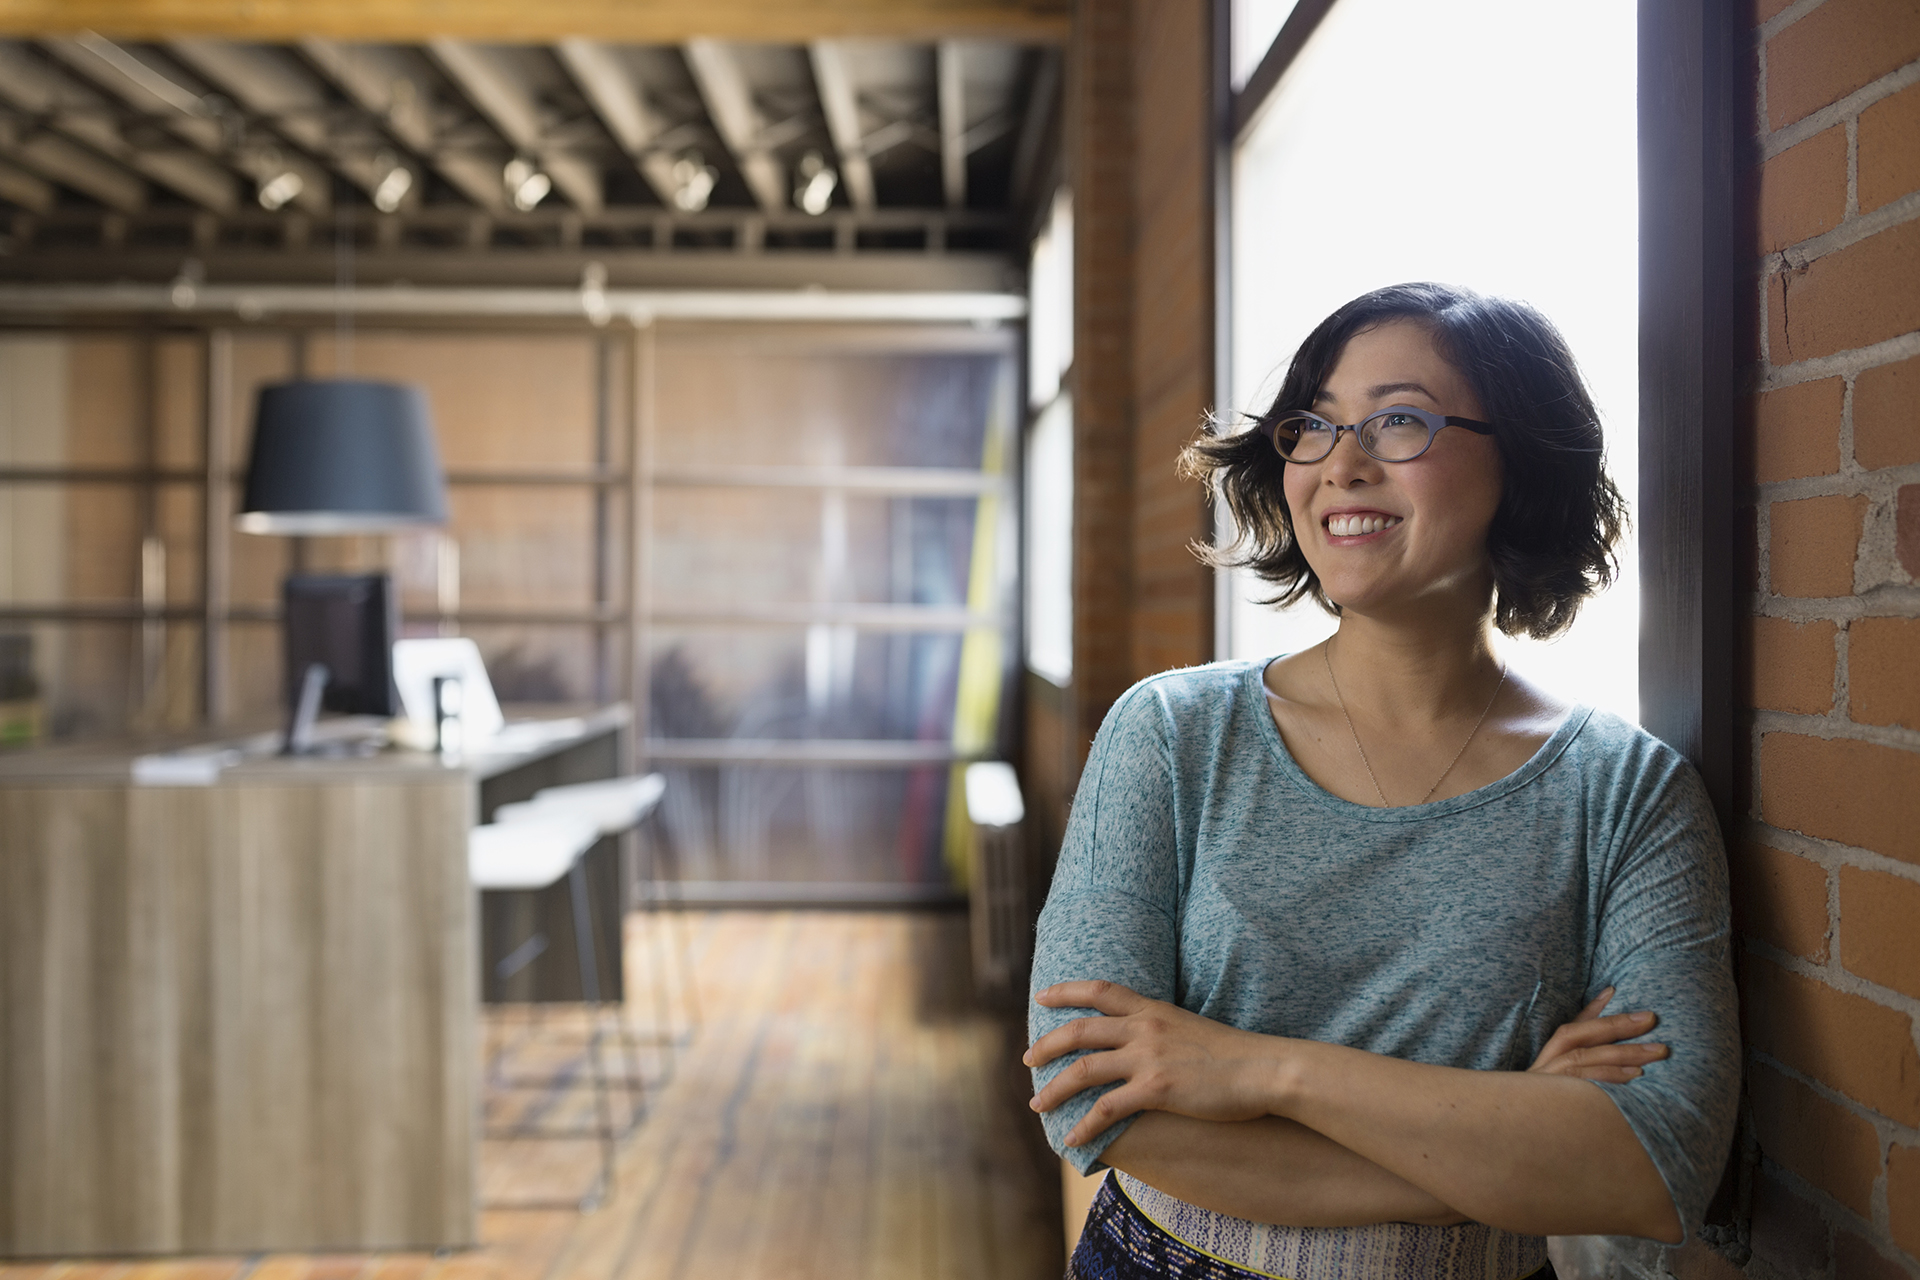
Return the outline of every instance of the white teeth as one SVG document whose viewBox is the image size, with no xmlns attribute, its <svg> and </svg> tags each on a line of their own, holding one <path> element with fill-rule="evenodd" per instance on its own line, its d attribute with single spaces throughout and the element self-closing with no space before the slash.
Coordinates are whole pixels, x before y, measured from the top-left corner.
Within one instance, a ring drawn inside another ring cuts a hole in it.
<svg viewBox="0 0 1920 1280">
<path fill-rule="evenodd" d="M 1377 515 L 1334 515 L 1327 518 L 1326 526 L 1330 535 L 1338 537 L 1359 536 L 1377 532 L 1402 522 L 1402 518 Z"/>
</svg>

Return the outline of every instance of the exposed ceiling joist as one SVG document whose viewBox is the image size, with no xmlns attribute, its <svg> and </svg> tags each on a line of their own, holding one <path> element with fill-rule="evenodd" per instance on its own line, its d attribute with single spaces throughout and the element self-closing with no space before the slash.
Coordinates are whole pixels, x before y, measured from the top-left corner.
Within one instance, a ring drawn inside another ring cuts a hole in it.
<svg viewBox="0 0 1920 1280">
<path fill-rule="evenodd" d="M 289 42 L 310 37 L 366 41 L 421 42 L 434 37 L 503 42 L 549 42 L 578 34 L 610 42 L 677 44 L 698 37 L 801 44 L 818 39 L 861 37 L 930 41 L 948 38 L 996 39 L 1030 43 L 1064 43 L 1071 30 L 1071 0 L 782 0 L 772 5 L 763 0 L 563 0 L 538 5 L 519 0 L 467 0 L 452 6 L 441 0 L 107 0 L 0 0 L 0 33 L 40 36 L 88 29 L 123 39 L 167 39 L 191 35 Z"/>
<path fill-rule="evenodd" d="M 56 193 L 53 184 L 35 174 L 0 160 L 0 197 L 37 213 L 45 214 L 53 209 Z"/>
<path fill-rule="evenodd" d="M 1041 179 L 1040 166 L 1059 97 L 1062 60 L 1056 51 L 1047 50 L 1039 52 L 1012 157 L 1011 201 L 1015 209 L 1026 209 L 1039 193 L 1034 190 Z"/>
<path fill-rule="evenodd" d="M 376 148 L 346 148 L 330 134 L 327 119 L 329 103 L 321 82 L 294 56 L 275 47 L 202 39 L 175 40 L 169 47 L 176 56 L 247 109 L 271 120 L 275 128 L 292 142 L 329 162 L 340 174 L 372 196 L 393 166 L 381 163 Z"/>
<path fill-rule="evenodd" d="M 135 147 L 122 136 L 113 106 L 88 89 L 32 57 L 18 44 L 0 41 L 0 97 L 21 111 L 50 122 L 53 129 L 81 147 L 72 149 L 41 147 L 42 151 L 74 163 L 76 167 L 87 167 L 81 157 L 87 148 L 138 173 L 215 212 L 230 212 L 238 203 L 236 184 L 230 173 L 183 147 Z"/>
<path fill-rule="evenodd" d="M 715 127 L 732 154 L 758 204 L 769 214 L 788 208 L 785 174 L 779 161 L 760 141 L 765 125 L 753 100 L 749 85 L 730 49 L 722 42 L 703 38 L 687 41 L 686 59 Z"/>
<path fill-rule="evenodd" d="M 174 176 L 152 175 L 215 211 L 228 212 L 238 198 L 229 161 L 241 167 L 259 188 L 290 172 L 297 190 L 285 199 L 311 213 L 324 214 L 332 205 L 326 173 L 304 156 L 261 148 L 235 156 L 228 155 L 228 140 L 221 118 L 196 89 L 178 83 L 129 52 L 92 32 L 80 37 L 50 39 L 42 43 L 62 62 L 129 107 L 165 122 L 166 129 L 190 145 L 193 151 L 177 151 L 167 158 L 166 171 Z M 143 156 L 149 148 L 137 148 Z"/>
<path fill-rule="evenodd" d="M 571 36 L 556 43 L 555 51 L 615 140 L 634 162 L 661 203 L 671 208 L 675 193 L 671 158 L 652 147 L 663 131 L 664 125 L 647 103 L 639 85 L 613 53 L 599 42 Z"/>
<path fill-rule="evenodd" d="M 867 212 L 875 208 L 876 200 L 871 164 L 863 148 L 855 87 L 842 48 L 834 41 L 814 41 L 809 48 L 811 63 L 828 129 L 840 161 L 840 171 L 849 200 L 856 211 Z"/>
<path fill-rule="evenodd" d="M 45 130 L 23 127 L 12 119 L 0 118 L 0 154 L 43 178 L 58 182 L 97 200 L 120 213 L 136 213 L 146 205 L 147 191 L 145 182 L 135 174 L 67 138 Z M 5 62 L 0 59 L 0 78 L 6 74 Z"/>
<path fill-rule="evenodd" d="M 426 43 L 434 58 L 470 101 L 502 134 L 519 154 L 539 158 L 555 184 L 581 212 L 597 213 L 605 204 L 599 169 L 586 159 L 547 147 L 539 107 L 529 88 L 485 48 L 462 41 L 439 38 Z"/>
<path fill-rule="evenodd" d="M 966 201 L 966 127 L 963 54 L 961 46 L 954 40 L 940 42 L 937 49 L 937 93 L 943 192 L 946 205 L 951 208 L 964 208 Z"/>
<path fill-rule="evenodd" d="M 429 162 L 450 185 L 485 210 L 497 213 L 509 208 L 498 161 L 468 152 L 448 152 L 440 148 L 428 107 L 427 92 L 407 54 L 396 48 L 373 45 L 349 45 L 321 39 L 302 39 L 300 50 L 338 87 L 361 108 L 378 116 L 402 143 Z"/>
</svg>

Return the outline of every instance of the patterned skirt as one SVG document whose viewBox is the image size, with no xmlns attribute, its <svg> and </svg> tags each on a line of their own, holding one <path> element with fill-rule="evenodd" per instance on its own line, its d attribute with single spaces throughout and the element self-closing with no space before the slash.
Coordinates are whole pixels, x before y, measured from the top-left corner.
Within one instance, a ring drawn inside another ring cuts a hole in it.
<svg viewBox="0 0 1920 1280">
<path fill-rule="evenodd" d="M 1553 1268 L 1544 1261 L 1544 1243 L 1535 1237 L 1513 1237 L 1473 1223 L 1451 1228 L 1409 1228 L 1400 1223 L 1371 1228 L 1311 1230 L 1263 1229 L 1247 1240 L 1210 1239 L 1201 1244 L 1184 1237 L 1177 1220 L 1162 1226 L 1135 1201 L 1137 1196 L 1168 1217 L 1169 1206 L 1184 1205 L 1122 1174 L 1110 1173 L 1097 1191 L 1066 1273 L 1066 1280 L 1466 1280 L 1554 1280 Z"/>
</svg>

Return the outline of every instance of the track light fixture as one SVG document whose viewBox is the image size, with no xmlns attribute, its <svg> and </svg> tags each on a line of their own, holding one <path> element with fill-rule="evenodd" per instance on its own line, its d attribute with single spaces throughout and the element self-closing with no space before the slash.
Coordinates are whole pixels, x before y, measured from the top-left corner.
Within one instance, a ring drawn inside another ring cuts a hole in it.
<svg viewBox="0 0 1920 1280">
<path fill-rule="evenodd" d="M 261 183 L 257 193 L 257 201 L 264 210 L 276 211 L 299 195 L 304 190 L 304 183 L 300 176 L 291 170 L 283 170 Z"/>
<path fill-rule="evenodd" d="M 706 164 L 701 153 L 695 149 L 681 154 L 672 165 L 673 203 L 681 212 L 696 213 L 706 209 L 718 177 L 718 170 Z"/>
<path fill-rule="evenodd" d="M 503 179 L 507 193 L 515 208 L 523 212 L 532 211 L 552 189 L 551 179 L 529 160 L 517 157 L 507 163 L 503 171 Z"/>
<path fill-rule="evenodd" d="M 803 155 L 797 168 L 793 199 L 795 204 L 809 215 L 818 216 L 823 214 L 831 207 L 833 195 L 838 183 L 838 175 L 827 163 L 821 152 L 811 149 Z"/>
<path fill-rule="evenodd" d="M 395 162 L 386 172 L 372 192 L 372 202 L 381 213 L 394 213 L 412 187 L 414 179 L 411 170 Z"/>
</svg>

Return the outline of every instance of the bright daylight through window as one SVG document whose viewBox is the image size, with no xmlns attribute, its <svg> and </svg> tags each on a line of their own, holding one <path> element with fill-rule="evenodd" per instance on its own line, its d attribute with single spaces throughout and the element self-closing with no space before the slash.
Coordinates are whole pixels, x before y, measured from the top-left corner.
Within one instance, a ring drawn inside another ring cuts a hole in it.
<svg viewBox="0 0 1920 1280">
<path fill-rule="evenodd" d="M 1523 299 L 1541 309 L 1565 334 L 1593 389 L 1607 434 L 1609 471 L 1632 503 L 1637 469 L 1637 254 L 1634 6 L 1627 0 L 1577 6 L 1522 0 L 1342 0 L 1329 11 L 1235 152 L 1232 218 L 1232 410 L 1256 412 L 1267 405 L 1296 346 L 1336 306 L 1368 290 L 1400 281 L 1433 280 Z M 1637 562 L 1631 540 L 1618 549 L 1623 574 L 1613 589 L 1587 604 L 1572 631 L 1556 641 L 1507 640 L 1503 649 L 1516 668 L 1563 695 L 1637 719 Z M 1309 602 L 1278 613 L 1257 604 L 1263 584 L 1238 571 L 1231 577 L 1227 652 L 1241 658 L 1297 650 L 1331 632 L 1332 620 Z M 1236 5 L 1235 79 L 1249 75 L 1291 4 L 1241 0 Z"/>
<path fill-rule="evenodd" d="M 1038 414 L 1028 435 L 1025 464 L 1026 548 L 1025 599 L 1027 664 L 1029 669 L 1064 688 L 1072 676 L 1072 576 L 1073 432 L 1071 398 L 1063 380 L 1073 361 L 1072 264 L 1073 227 L 1070 194 L 1063 189 L 1054 198 L 1048 223 L 1034 243 L 1030 276 L 1029 353 L 1029 405 Z"/>
</svg>

